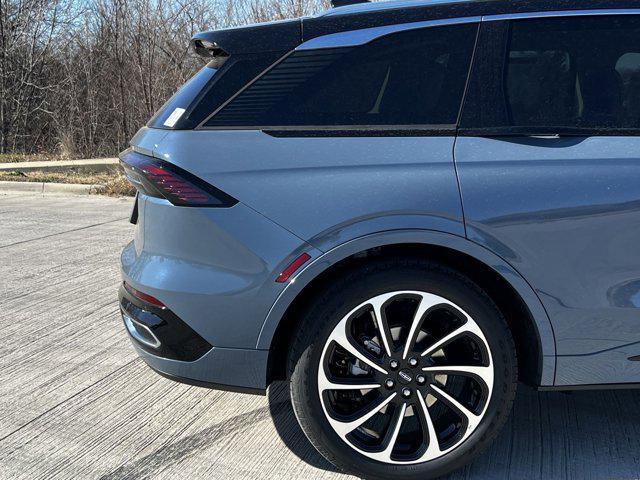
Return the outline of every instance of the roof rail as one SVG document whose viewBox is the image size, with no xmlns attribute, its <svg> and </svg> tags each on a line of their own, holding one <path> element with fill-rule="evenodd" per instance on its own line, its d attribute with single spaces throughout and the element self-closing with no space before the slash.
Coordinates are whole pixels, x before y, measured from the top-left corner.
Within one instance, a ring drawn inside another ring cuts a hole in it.
<svg viewBox="0 0 640 480">
<path fill-rule="evenodd" d="M 351 5 L 355 4 L 368 3 L 371 1 L 369 0 L 331 0 L 331 4 L 334 8 L 339 7 Z"/>
</svg>

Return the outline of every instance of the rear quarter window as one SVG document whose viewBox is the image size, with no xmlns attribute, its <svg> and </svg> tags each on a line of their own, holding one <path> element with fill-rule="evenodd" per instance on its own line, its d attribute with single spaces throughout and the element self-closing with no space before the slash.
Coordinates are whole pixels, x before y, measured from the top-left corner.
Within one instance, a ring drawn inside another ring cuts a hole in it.
<svg viewBox="0 0 640 480">
<path fill-rule="evenodd" d="M 407 31 L 380 38 L 360 47 L 303 51 L 295 51 L 204 123 L 209 127 L 251 127 L 255 128 L 297 126 L 319 127 L 326 126 L 377 126 L 456 125 L 471 60 L 478 24 L 466 24 Z"/>
<path fill-rule="evenodd" d="M 215 61 L 210 63 L 199 71 L 172 97 L 165 104 L 149 122 L 148 126 L 156 128 L 181 129 L 193 129 L 208 117 L 214 111 L 245 86 L 285 55 L 286 51 L 272 51 L 261 53 L 235 54 L 227 58 L 218 69 L 219 62 Z"/>
<path fill-rule="evenodd" d="M 206 66 L 200 70 L 175 93 L 160 109 L 149 122 L 147 126 L 159 128 L 171 128 L 178 124 L 186 111 L 198 95 L 217 73 L 217 69 Z"/>
</svg>

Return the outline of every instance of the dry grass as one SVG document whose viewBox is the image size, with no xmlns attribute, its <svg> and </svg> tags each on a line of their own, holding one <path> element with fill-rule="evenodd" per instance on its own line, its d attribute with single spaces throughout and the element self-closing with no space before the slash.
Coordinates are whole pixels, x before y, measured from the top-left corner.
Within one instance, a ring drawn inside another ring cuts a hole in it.
<svg viewBox="0 0 640 480">
<path fill-rule="evenodd" d="M 126 180 L 120 169 L 109 172 L 90 173 L 80 172 L 60 172 L 32 171 L 24 172 L 16 171 L 0 172 L 0 181 L 44 182 L 47 183 L 60 183 L 100 185 L 96 193 L 112 196 L 131 196 L 135 195 L 135 189 Z"/>
<path fill-rule="evenodd" d="M 117 174 L 112 174 L 106 182 L 101 183 L 102 187 L 98 188 L 96 193 L 105 195 L 118 197 L 121 196 L 134 196 L 136 192 L 135 188 L 129 183 L 121 172 L 117 172 Z"/>
<path fill-rule="evenodd" d="M 11 154 L 7 153 L 5 154 L 0 154 L 0 163 L 14 163 L 23 162 L 46 161 L 55 161 L 67 159 L 59 155 L 53 154 Z"/>
</svg>

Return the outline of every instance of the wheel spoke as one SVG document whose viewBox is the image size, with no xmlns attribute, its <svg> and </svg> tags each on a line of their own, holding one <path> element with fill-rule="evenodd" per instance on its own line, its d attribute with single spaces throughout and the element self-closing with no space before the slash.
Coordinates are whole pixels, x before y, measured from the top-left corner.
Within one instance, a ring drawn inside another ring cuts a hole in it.
<svg viewBox="0 0 640 480">
<path fill-rule="evenodd" d="M 389 373 L 372 360 L 365 355 L 353 345 L 347 336 L 346 329 L 347 322 L 344 319 L 343 325 L 336 328 L 329 339 L 334 341 L 349 353 L 363 362 L 372 368 L 384 374 Z"/>
<path fill-rule="evenodd" d="M 471 376 L 480 378 L 487 386 L 492 385 L 493 381 L 493 366 L 433 366 L 431 367 L 426 367 L 422 368 L 422 371 L 437 374 L 445 374 L 454 375 Z"/>
<path fill-rule="evenodd" d="M 381 388 L 381 384 L 372 383 L 370 379 L 366 379 L 369 383 L 364 382 L 356 383 L 360 379 L 351 379 L 346 383 L 336 383 L 329 380 L 324 371 L 324 368 L 320 368 L 318 376 L 318 383 L 320 391 L 333 390 L 367 390 Z"/>
<path fill-rule="evenodd" d="M 459 337 L 468 333 L 473 334 L 481 338 L 484 338 L 483 334 L 475 322 L 469 318 L 468 318 L 465 324 L 459 327 L 441 339 L 437 341 L 421 353 L 421 356 L 428 356 L 439 350 Z"/>
<path fill-rule="evenodd" d="M 321 383 L 320 386 L 321 390 L 325 391 L 326 390 L 369 390 L 379 388 L 382 386 L 379 384 L 351 384 L 335 383 L 328 381 L 325 383 Z"/>
<path fill-rule="evenodd" d="M 385 447 L 383 451 L 375 454 L 374 457 L 379 460 L 388 462 L 391 461 L 391 455 L 403 423 L 406 411 L 407 404 L 403 403 L 399 409 L 394 412 L 394 417 L 389 427 L 388 433 L 385 437 Z"/>
<path fill-rule="evenodd" d="M 383 401 L 379 403 L 377 403 L 365 413 L 356 419 L 349 422 L 342 422 L 334 419 L 330 419 L 330 422 L 338 434 L 344 437 L 367 421 L 393 400 L 397 394 L 393 393 Z"/>
<path fill-rule="evenodd" d="M 437 304 L 442 303 L 440 298 L 430 294 L 422 294 L 421 299 L 413 318 L 408 336 L 405 345 L 403 353 L 403 359 L 407 358 L 409 352 L 415 343 L 417 332 L 423 317 L 428 310 Z"/>
<path fill-rule="evenodd" d="M 427 449 L 423 455 L 423 458 L 434 458 L 440 455 L 441 451 L 439 443 L 433 422 L 429 411 L 425 401 L 422 394 L 418 394 L 419 401 L 423 414 L 427 429 L 428 437 L 429 441 Z"/>
<path fill-rule="evenodd" d="M 475 429 L 481 418 L 481 416 L 474 413 L 464 406 L 457 400 L 447 392 L 432 383 L 430 387 L 432 391 L 453 409 L 466 418 L 467 422 L 467 431 Z"/>
<path fill-rule="evenodd" d="M 375 322 L 387 356 L 391 356 L 392 350 L 391 352 L 392 338 L 388 325 L 382 314 L 382 307 L 388 298 L 385 296 L 383 297 L 379 297 L 371 302 Z"/>
</svg>

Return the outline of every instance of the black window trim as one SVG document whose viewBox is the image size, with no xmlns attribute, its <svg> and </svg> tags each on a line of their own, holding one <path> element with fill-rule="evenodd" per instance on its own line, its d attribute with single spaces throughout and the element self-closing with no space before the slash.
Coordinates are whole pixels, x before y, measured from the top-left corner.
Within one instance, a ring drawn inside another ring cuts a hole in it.
<svg viewBox="0 0 640 480">
<path fill-rule="evenodd" d="M 235 126 L 211 126 L 203 127 L 202 130 L 250 130 L 273 131 L 280 131 L 301 132 L 305 131 L 346 132 L 351 131 L 355 132 L 374 131 L 384 131 L 388 132 L 401 131 L 422 131 L 426 132 L 433 131 L 451 131 L 455 132 L 457 128 L 457 124 L 428 124 L 390 125 L 376 125 L 287 125 Z"/>
<path fill-rule="evenodd" d="M 459 128 L 467 98 L 469 92 L 469 88 L 475 66 L 477 59 L 477 52 L 479 47 L 479 43 L 481 39 L 480 35 L 482 28 L 482 18 L 477 29 L 473 47 L 466 79 L 456 121 L 456 137 L 458 134 Z"/>
<path fill-rule="evenodd" d="M 462 137 L 598 137 L 617 136 L 621 137 L 640 136 L 640 128 L 635 129 L 623 128 L 609 128 L 563 127 L 519 127 L 514 127 L 458 128 L 457 136 Z"/>
</svg>

